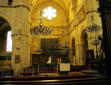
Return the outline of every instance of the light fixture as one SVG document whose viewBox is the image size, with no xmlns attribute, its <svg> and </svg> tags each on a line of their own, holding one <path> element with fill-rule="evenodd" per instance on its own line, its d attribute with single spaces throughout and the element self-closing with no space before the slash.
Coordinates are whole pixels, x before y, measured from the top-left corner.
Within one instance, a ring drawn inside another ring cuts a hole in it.
<svg viewBox="0 0 111 85">
<path fill-rule="evenodd" d="M 95 44 L 96 50 L 96 58 L 98 58 L 98 49 L 97 48 L 99 47 L 97 47 L 99 44 L 98 36 L 99 36 L 97 32 L 101 31 L 100 30 L 100 26 L 99 26 L 96 24 L 94 24 L 94 19 L 92 15 L 91 18 L 91 25 L 90 25 L 87 27 L 86 27 L 85 31 L 88 32 L 95 33 L 95 38 L 92 43 L 94 46 Z"/>
<path fill-rule="evenodd" d="M 87 27 L 85 31 L 90 32 L 96 32 L 100 30 L 100 26 L 99 26 L 95 24 L 93 25 L 91 25 Z"/>
<path fill-rule="evenodd" d="M 30 29 L 30 33 L 33 35 L 48 35 L 52 33 L 52 29 L 47 26 L 43 25 L 42 21 L 43 15 L 42 13 L 44 13 L 40 11 L 39 21 L 39 25 L 38 26 L 34 26 Z"/>
</svg>

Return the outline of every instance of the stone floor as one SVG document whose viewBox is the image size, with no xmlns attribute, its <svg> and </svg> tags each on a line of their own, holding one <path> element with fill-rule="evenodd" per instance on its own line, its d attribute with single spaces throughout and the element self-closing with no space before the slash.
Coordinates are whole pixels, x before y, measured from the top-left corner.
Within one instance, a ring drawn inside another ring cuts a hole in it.
<svg viewBox="0 0 111 85">
<path fill-rule="evenodd" d="M 68 75 L 66 75 L 66 76 L 73 76 L 74 74 L 75 76 L 85 76 L 85 75 L 92 75 L 92 76 L 102 77 L 103 75 L 100 74 L 97 70 L 82 70 L 82 71 L 77 71 L 77 72 L 69 72 Z M 37 76 L 62 76 L 62 75 L 59 75 L 59 73 L 39 73 Z M 65 75 L 64 76 L 65 76 Z"/>
</svg>

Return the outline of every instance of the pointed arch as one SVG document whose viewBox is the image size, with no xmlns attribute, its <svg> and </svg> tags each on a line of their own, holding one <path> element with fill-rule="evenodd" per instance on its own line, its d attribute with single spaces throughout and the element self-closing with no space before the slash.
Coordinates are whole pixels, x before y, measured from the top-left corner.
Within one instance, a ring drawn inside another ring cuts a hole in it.
<svg viewBox="0 0 111 85">
<path fill-rule="evenodd" d="M 86 53 L 88 49 L 88 35 L 86 31 L 84 29 L 81 34 L 81 38 L 82 48 L 82 52 L 83 58 L 82 56 L 83 63 L 85 66 L 86 60 Z"/>
<path fill-rule="evenodd" d="M 75 52 L 76 54 L 75 49 L 75 38 L 73 36 L 72 41 L 72 56 L 75 56 Z"/>
</svg>

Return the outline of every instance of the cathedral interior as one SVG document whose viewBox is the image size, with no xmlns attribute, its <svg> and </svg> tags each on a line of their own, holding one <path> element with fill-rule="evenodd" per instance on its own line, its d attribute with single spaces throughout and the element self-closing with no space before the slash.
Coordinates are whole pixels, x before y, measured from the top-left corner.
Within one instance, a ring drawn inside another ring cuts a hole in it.
<svg viewBox="0 0 111 85">
<path fill-rule="evenodd" d="M 39 67 L 39 71 L 44 68 L 52 68 L 58 69 L 58 65 L 62 63 L 66 63 L 70 64 L 71 71 L 77 70 L 74 68 L 91 69 L 96 69 L 96 62 L 102 57 L 104 57 L 104 53 L 102 49 L 102 24 L 100 14 L 98 11 L 99 4 L 98 0 L 0 0 L 0 70 L 8 70 L 13 69 L 15 75 L 19 73 L 25 68 L 31 67 L 36 66 L 34 67 Z"/>
</svg>

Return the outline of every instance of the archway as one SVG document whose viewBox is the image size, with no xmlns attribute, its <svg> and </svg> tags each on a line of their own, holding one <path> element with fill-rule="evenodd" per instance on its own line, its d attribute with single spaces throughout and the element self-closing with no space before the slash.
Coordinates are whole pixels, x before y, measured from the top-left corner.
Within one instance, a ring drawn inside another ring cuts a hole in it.
<svg viewBox="0 0 111 85">
<path fill-rule="evenodd" d="M 6 50 L 7 46 L 6 48 L 7 45 L 7 41 L 8 43 L 7 38 L 7 34 L 10 30 L 11 32 L 11 27 L 7 20 L 2 17 L 0 17 L 0 70 L 9 70 L 10 69 L 11 61 L 11 52 L 7 52 Z"/>
<path fill-rule="evenodd" d="M 73 36 L 72 41 L 72 43 L 71 50 L 72 48 L 71 52 L 72 60 L 71 58 L 72 62 L 73 63 L 76 65 L 77 64 L 76 57 L 76 53 L 75 42 L 75 38 Z"/>
<path fill-rule="evenodd" d="M 83 60 L 83 64 L 85 64 L 86 60 L 86 52 L 88 49 L 88 36 L 86 32 L 84 31 L 86 30 L 83 30 L 81 36 L 82 49 Z"/>
<path fill-rule="evenodd" d="M 63 58 L 64 56 L 64 54 L 58 55 L 59 54 L 55 53 L 55 48 L 58 52 L 59 50 L 59 49 L 65 45 L 65 41 L 68 40 L 66 35 L 65 34 L 65 33 L 68 28 L 68 16 L 66 16 L 68 12 L 66 12 L 66 8 L 65 10 L 58 2 L 60 1 L 57 2 L 53 0 L 50 1 L 50 2 L 47 0 L 39 0 L 39 1 L 34 7 L 32 11 L 31 19 L 32 27 L 34 26 L 38 26 L 40 23 L 40 12 L 44 12 L 43 10 L 47 9 L 48 8 L 52 8 L 56 10 L 56 14 L 57 16 L 52 19 L 49 20 L 48 18 L 42 16 L 42 24 L 52 29 L 52 33 L 48 35 L 38 35 L 40 34 L 33 36 L 35 35 L 30 35 L 32 36 L 31 40 L 32 44 L 31 48 L 32 60 L 32 66 L 34 66 L 34 63 L 41 63 L 37 66 L 44 67 L 42 68 L 48 67 L 47 63 L 49 62 L 47 61 L 54 61 L 50 64 L 52 64 L 54 68 L 56 64 L 57 65 L 59 60 L 65 62 L 66 62 L 65 58 Z M 34 37 L 36 36 L 37 38 Z M 33 44 L 36 43 L 35 45 Z M 54 52 L 51 51 L 53 51 L 54 49 Z M 38 57 L 41 56 L 40 58 Z M 42 49 L 42 53 L 41 51 Z M 51 56 L 51 60 L 50 58 Z"/>
</svg>

